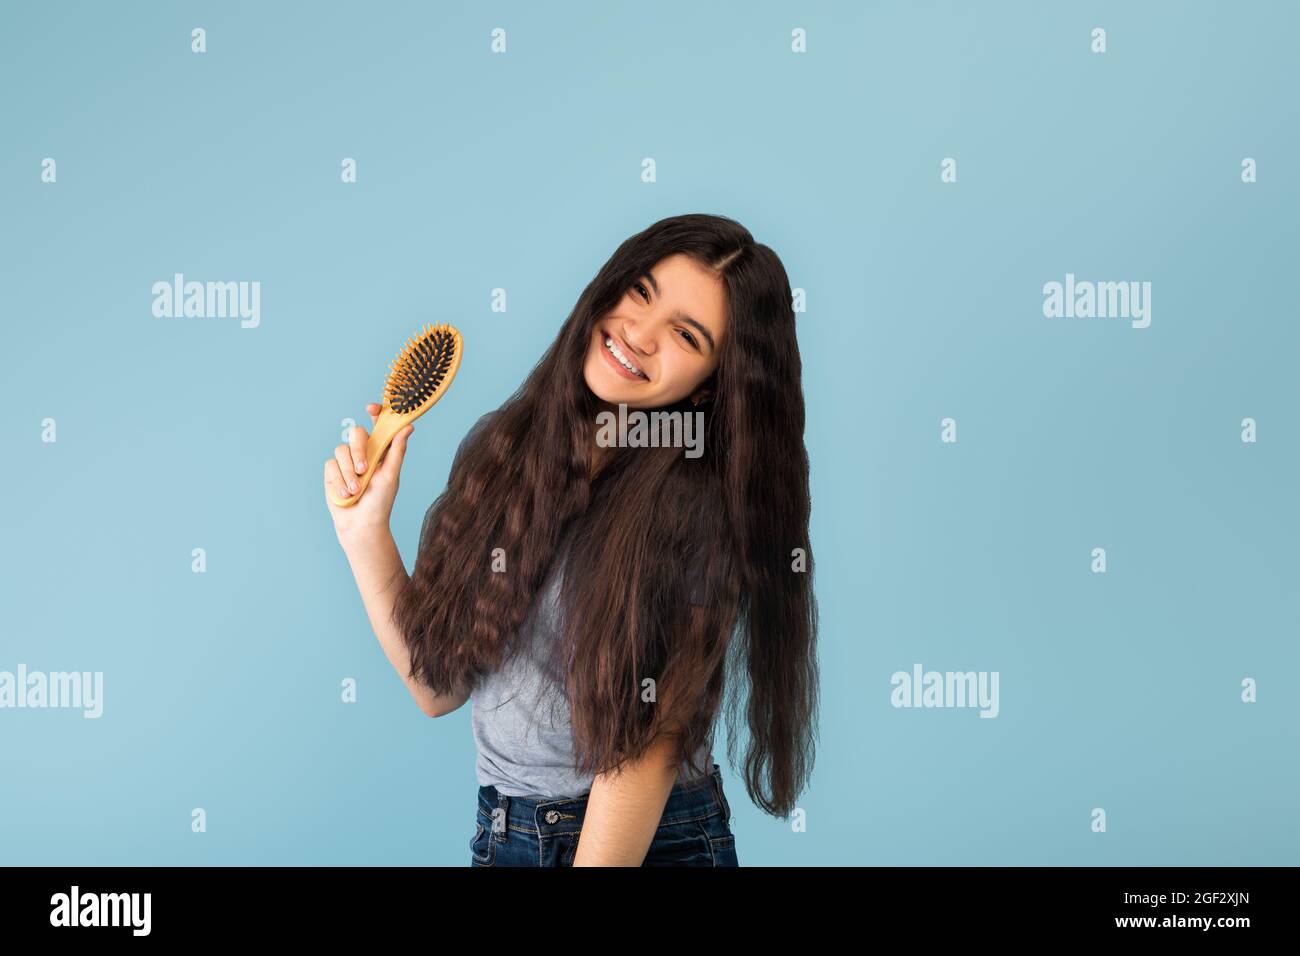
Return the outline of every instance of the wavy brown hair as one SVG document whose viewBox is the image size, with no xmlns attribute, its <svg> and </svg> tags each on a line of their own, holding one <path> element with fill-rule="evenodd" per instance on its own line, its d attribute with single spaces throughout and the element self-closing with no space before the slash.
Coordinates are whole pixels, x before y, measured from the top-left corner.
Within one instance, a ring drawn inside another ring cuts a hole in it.
<svg viewBox="0 0 1300 956">
<path fill-rule="evenodd" d="M 567 553 L 559 601 L 561 638 L 554 648 L 555 674 L 567 697 L 579 772 L 604 774 L 641 755 L 660 732 L 676 735 L 678 763 L 686 763 L 707 739 L 725 703 L 729 760 L 734 767 L 740 711 L 749 732 L 742 773 L 751 800 L 772 816 L 789 816 L 812 771 L 818 706 L 817 621 L 809 531 L 810 503 L 801 371 L 789 281 L 778 256 L 731 218 L 694 213 L 662 220 L 622 243 L 584 291 L 550 347 L 515 394 L 487 419 L 455 463 L 446 488 L 427 511 L 414 571 L 395 601 L 394 618 L 410 649 L 413 676 L 441 695 L 472 688 L 507 656 L 553 561 Z M 684 401 L 665 410 L 705 413 L 704 454 L 691 460 L 678 448 L 620 448 L 592 479 L 592 445 L 601 403 L 585 384 L 583 363 L 594 324 L 657 262 L 680 252 L 717 273 L 724 285 L 728 321 L 708 400 L 697 408 Z M 490 570 L 494 548 L 506 555 L 505 573 Z M 796 571 L 795 548 L 803 551 L 804 565 Z M 704 604 L 691 606 L 692 589 Z"/>
</svg>

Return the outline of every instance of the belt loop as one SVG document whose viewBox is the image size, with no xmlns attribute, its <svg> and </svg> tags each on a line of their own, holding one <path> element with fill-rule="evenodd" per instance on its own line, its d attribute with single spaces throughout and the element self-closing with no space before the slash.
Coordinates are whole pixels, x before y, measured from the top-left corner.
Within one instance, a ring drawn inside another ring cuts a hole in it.
<svg viewBox="0 0 1300 956">
<path fill-rule="evenodd" d="M 709 776 L 712 785 L 720 806 L 722 808 L 725 822 L 729 825 L 731 820 L 731 811 L 723 792 L 721 779 L 720 768 L 715 764 L 713 769 Z"/>
<path fill-rule="evenodd" d="M 498 790 L 498 807 L 500 814 L 494 814 L 493 827 L 493 838 L 499 843 L 505 843 L 508 838 L 508 825 L 510 806 L 510 798 Z M 496 830 L 499 824 L 500 830 Z"/>
</svg>

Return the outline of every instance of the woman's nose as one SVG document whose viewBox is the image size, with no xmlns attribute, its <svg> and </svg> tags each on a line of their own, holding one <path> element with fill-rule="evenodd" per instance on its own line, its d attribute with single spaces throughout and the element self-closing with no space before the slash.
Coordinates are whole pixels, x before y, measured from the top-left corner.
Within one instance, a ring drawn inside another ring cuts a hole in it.
<svg viewBox="0 0 1300 956">
<path fill-rule="evenodd" d="M 650 330 L 634 323 L 629 323 L 624 326 L 624 335 L 630 345 L 638 351 L 647 354 L 653 354 L 656 348 L 654 337 L 649 332 Z"/>
</svg>

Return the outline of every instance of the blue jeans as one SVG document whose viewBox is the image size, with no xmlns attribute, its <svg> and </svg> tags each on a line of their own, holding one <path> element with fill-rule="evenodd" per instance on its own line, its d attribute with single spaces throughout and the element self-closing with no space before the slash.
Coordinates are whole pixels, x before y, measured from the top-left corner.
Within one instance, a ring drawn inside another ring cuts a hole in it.
<svg viewBox="0 0 1300 956">
<path fill-rule="evenodd" d="M 473 866 L 572 866 L 589 795 L 564 799 L 532 799 L 503 795 L 494 786 L 481 786 L 479 792 L 475 835 L 470 842 Z M 668 797 L 660 821 L 642 866 L 738 866 L 734 836 L 730 828 L 731 811 L 723 791 L 719 764 L 714 763 L 709 775 L 675 784 Z"/>
</svg>

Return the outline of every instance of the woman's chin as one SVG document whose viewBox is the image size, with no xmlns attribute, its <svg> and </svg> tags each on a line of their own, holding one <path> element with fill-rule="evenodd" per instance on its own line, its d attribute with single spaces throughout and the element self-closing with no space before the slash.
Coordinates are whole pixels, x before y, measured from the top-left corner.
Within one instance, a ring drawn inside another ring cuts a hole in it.
<svg viewBox="0 0 1300 956">
<path fill-rule="evenodd" d="M 589 379 L 587 384 L 590 391 L 600 401 L 613 407 L 623 403 L 633 408 L 634 400 L 630 396 L 623 392 L 605 387 L 598 383 L 594 385 Z"/>
<path fill-rule="evenodd" d="M 584 369 L 584 379 L 589 390 L 600 400 L 611 405 L 626 404 L 630 407 L 639 401 L 640 396 L 636 395 L 633 388 L 629 388 L 621 383 L 613 380 L 613 376 L 602 366 L 598 365 L 593 369 L 589 366 Z"/>
</svg>

